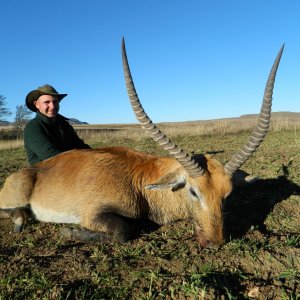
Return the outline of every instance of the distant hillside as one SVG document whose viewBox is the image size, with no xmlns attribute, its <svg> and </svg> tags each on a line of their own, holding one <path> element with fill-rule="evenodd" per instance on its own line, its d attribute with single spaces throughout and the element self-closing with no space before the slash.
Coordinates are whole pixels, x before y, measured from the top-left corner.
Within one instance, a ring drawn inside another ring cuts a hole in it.
<svg viewBox="0 0 300 300">
<path fill-rule="evenodd" d="M 11 123 L 7 121 L 1 121 L 0 119 L 0 126 L 7 126 L 11 125 Z"/>
<path fill-rule="evenodd" d="M 77 119 L 73 118 L 69 118 L 68 122 L 72 125 L 88 125 L 88 123 L 86 122 L 80 121 Z"/>
<path fill-rule="evenodd" d="M 300 120 L 300 113 L 296 112 L 272 112 L 271 116 L 273 120 L 274 119 L 296 119 Z M 248 114 L 244 115 L 242 115 L 238 118 L 249 118 L 258 117 L 258 114 Z"/>
<path fill-rule="evenodd" d="M 285 121 L 293 121 L 300 122 L 300 112 L 272 112 L 271 118 L 274 122 L 276 120 Z M 207 120 L 195 120 L 179 122 L 161 122 L 156 124 L 159 124 L 184 123 L 204 122 L 211 121 L 233 120 L 247 119 L 248 120 L 252 119 L 256 119 L 258 118 L 258 114 L 246 114 L 238 117 L 225 118 L 221 119 Z M 69 122 L 72 126 L 81 125 L 90 125 L 89 123 L 82 121 L 79 120 L 75 118 L 69 118 Z M 125 126 L 135 126 L 138 124 L 119 124 L 115 123 L 117 124 L 95 124 L 97 125 L 106 126 L 104 127 L 109 127 L 113 126 L 114 128 L 119 125 L 123 128 Z M 13 125 L 13 122 L 4 121 L 0 121 L 0 126 L 6 126 Z"/>
<path fill-rule="evenodd" d="M 161 124 L 186 123 L 188 124 L 201 123 L 213 122 L 218 121 L 218 122 L 223 121 L 240 121 L 244 120 L 256 122 L 257 118 L 258 118 L 259 114 L 246 114 L 238 117 L 224 118 L 216 119 L 196 120 L 177 122 L 165 122 L 157 123 L 157 125 Z M 274 121 L 289 121 L 293 122 L 300 123 L 300 113 L 296 112 L 272 112 L 271 116 L 271 120 Z"/>
</svg>

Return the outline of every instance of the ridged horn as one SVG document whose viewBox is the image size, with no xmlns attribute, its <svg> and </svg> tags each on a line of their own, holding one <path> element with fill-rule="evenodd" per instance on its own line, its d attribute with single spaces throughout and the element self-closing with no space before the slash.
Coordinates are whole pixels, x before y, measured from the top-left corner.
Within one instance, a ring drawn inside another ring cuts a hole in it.
<svg viewBox="0 0 300 300">
<path fill-rule="evenodd" d="M 277 71 L 284 47 L 284 44 L 280 50 L 275 60 L 269 75 L 266 85 L 264 93 L 262 105 L 258 120 L 256 126 L 252 132 L 249 138 L 240 151 L 235 154 L 225 165 L 224 167 L 227 174 L 231 175 L 241 167 L 245 162 L 255 151 L 263 140 L 267 133 L 270 123 L 271 111 L 273 90 Z"/>
<path fill-rule="evenodd" d="M 148 132 L 155 142 L 156 142 L 182 165 L 186 169 L 190 176 L 196 177 L 203 175 L 204 169 L 199 166 L 190 155 L 183 150 L 172 142 L 164 133 L 160 131 L 157 127 L 151 120 L 145 112 L 141 104 L 134 85 L 129 66 L 125 46 L 125 42 L 123 37 L 122 42 L 122 56 L 123 68 L 127 90 L 131 105 L 138 121 L 139 121 L 144 129 Z"/>
</svg>

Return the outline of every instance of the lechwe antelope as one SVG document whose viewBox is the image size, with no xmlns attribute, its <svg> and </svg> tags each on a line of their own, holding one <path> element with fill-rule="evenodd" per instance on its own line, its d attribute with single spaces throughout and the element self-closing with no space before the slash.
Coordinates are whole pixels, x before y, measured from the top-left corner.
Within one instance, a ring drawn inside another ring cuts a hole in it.
<svg viewBox="0 0 300 300">
<path fill-rule="evenodd" d="M 202 247 L 218 245 L 223 242 L 223 227 L 222 208 L 223 200 L 231 193 L 233 175 L 257 148 L 267 133 L 270 121 L 271 104 L 275 77 L 283 49 L 280 50 L 272 68 L 267 82 L 261 110 L 257 124 L 249 139 L 242 149 L 229 160 L 224 166 L 209 156 L 203 155 L 200 159 L 189 155 L 169 140 L 152 122 L 143 109 L 135 90 L 127 59 L 124 40 L 122 46 L 123 65 L 128 94 L 133 110 L 144 129 L 169 153 L 171 157 L 162 157 L 141 153 L 127 147 L 108 147 L 85 150 L 72 150 L 61 154 L 30 167 L 22 169 L 8 177 L 0 194 L 0 208 L 14 219 L 17 231 L 21 231 L 26 215 L 23 208 L 29 207 L 36 219 L 45 222 L 80 224 L 80 228 L 64 230 L 64 234 L 79 240 L 118 241 L 126 241 L 130 236 L 130 227 L 127 219 L 138 219 L 147 218 L 161 225 L 182 219 L 191 219 L 194 223 L 196 238 Z"/>
</svg>

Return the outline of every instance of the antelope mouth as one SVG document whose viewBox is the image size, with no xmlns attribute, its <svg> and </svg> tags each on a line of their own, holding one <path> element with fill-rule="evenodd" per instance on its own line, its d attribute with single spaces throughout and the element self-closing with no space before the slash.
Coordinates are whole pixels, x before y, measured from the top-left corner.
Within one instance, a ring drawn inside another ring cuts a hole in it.
<svg viewBox="0 0 300 300">
<path fill-rule="evenodd" d="M 210 238 L 208 238 L 202 228 L 196 225 L 194 235 L 195 233 L 195 239 L 199 244 L 201 247 L 206 248 L 210 248 L 219 246 L 224 243 L 223 239 L 218 239 L 218 240 Z"/>
</svg>

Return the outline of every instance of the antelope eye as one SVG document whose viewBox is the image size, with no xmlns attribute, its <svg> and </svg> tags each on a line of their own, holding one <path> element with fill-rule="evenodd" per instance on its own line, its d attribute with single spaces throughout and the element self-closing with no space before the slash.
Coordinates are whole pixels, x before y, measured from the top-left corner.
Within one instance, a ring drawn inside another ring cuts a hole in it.
<svg viewBox="0 0 300 300">
<path fill-rule="evenodd" d="M 192 196 L 198 199 L 200 198 L 198 196 L 194 189 L 190 187 L 189 190 Z"/>
</svg>

